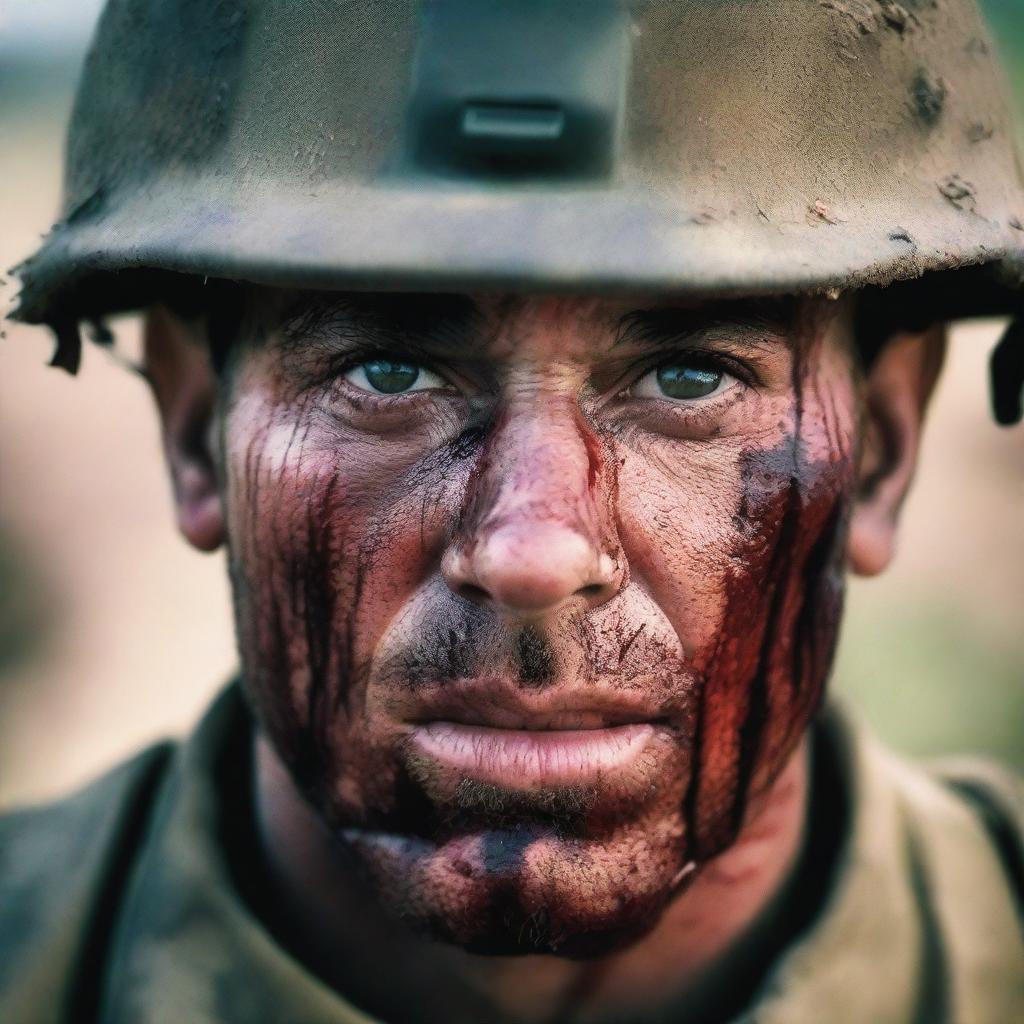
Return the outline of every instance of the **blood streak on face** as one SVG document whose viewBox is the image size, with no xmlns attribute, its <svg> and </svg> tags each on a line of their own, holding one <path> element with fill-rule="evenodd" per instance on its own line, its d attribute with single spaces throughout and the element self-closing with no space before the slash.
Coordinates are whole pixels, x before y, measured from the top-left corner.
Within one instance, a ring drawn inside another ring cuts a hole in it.
<svg viewBox="0 0 1024 1024">
<path fill-rule="evenodd" d="M 842 554 L 849 494 L 850 444 L 835 421 L 835 408 L 812 407 L 813 423 L 805 423 L 803 397 L 808 369 L 820 347 L 820 337 L 793 361 L 794 427 L 781 446 L 745 453 L 741 465 L 743 488 L 735 520 L 740 530 L 735 570 L 726 581 L 726 613 L 719 637 L 700 660 L 703 673 L 695 751 L 700 768 L 687 796 L 688 832 L 694 857 L 704 858 L 722 851 L 738 833 L 750 794 L 768 783 L 818 705 L 832 660 L 843 595 Z M 830 456 L 814 455 L 821 443 L 812 432 L 823 430 Z"/>
<path fill-rule="evenodd" d="M 223 425 L 230 556 L 245 684 L 261 726 L 301 789 L 392 910 L 431 933 L 475 950 L 596 953 L 650 929 L 674 894 L 684 867 L 728 848 L 754 799 L 778 776 L 815 710 L 827 676 L 840 615 L 842 551 L 853 473 L 856 397 L 844 319 L 810 304 L 700 309 L 570 298 L 516 299 L 349 298 L 237 352 Z"/>
</svg>

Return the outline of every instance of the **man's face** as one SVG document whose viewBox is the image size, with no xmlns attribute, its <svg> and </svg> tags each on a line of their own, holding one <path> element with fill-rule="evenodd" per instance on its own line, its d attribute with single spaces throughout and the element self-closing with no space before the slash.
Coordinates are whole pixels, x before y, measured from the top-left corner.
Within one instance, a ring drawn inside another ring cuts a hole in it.
<svg viewBox="0 0 1024 1024">
<path fill-rule="evenodd" d="M 245 685 L 268 737 L 307 797 L 357 858 L 388 907 L 435 934 L 477 950 L 599 951 L 651 928 L 692 860 L 703 861 L 731 844 L 751 799 L 764 792 L 791 753 L 819 700 L 830 663 L 840 611 L 842 551 L 854 477 L 857 404 L 846 318 L 832 302 L 680 308 L 663 303 L 561 298 L 380 296 L 314 303 L 236 354 L 223 421 L 227 526 Z"/>
</svg>

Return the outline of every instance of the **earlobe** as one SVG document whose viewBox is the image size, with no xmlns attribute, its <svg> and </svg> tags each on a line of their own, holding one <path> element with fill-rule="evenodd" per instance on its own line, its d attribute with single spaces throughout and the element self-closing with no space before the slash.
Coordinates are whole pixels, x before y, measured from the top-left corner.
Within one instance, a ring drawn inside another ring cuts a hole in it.
<svg viewBox="0 0 1024 1024">
<path fill-rule="evenodd" d="M 848 541 L 848 559 L 852 571 L 859 575 L 867 577 L 878 575 L 886 569 L 895 555 L 896 543 L 896 522 L 878 514 L 877 510 L 859 503 L 852 518 Z"/>
<path fill-rule="evenodd" d="M 214 475 L 204 470 L 198 470 L 193 464 L 184 464 L 173 480 L 175 495 L 177 521 L 179 529 L 188 541 L 199 550 L 209 552 L 216 550 L 224 542 L 224 519 L 221 499 Z"/>
<path fill-rule="evenodd" d="M 224 540 L 224 517 L 216 467 L 215 417 L 217 382 L 206 347 L 197 328 L 159 306 L 147 314 L 145 330 L 145 369 L 161 419 L 164 451 L 171 477 L 179 529 L 193 547 L 203 551 L 214 551 Z"/>
<path fill-rule="evenodd" d="M 941 325 L 920 334 L 901 334 L 893 337 L 879 355 L 863 383 L 863 421 L 858 469 L 857 494 L 853 509 L 847 548 L 848 561 L 852 571 L 865 576 L 877 575 L 889 566 L 896 551 L 899 514 L 916 470 L 924 415 L 941 369 L 945 348 L 945 331 Z"/>
</svg>

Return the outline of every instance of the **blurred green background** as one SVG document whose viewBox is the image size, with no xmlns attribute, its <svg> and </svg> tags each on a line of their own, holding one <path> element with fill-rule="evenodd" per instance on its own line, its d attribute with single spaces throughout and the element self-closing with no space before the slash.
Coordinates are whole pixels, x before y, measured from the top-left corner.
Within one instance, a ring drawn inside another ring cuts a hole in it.
<svg viewBox="0 0 1024 1024">
<path fill-rule="evenodd" d="M 1024 4 L 1019 0 L 982 0 L 982 4 L 989 22 L 992 35 L 996 41 L 1008 70 L 1014 92 L 1018 98 L 1024 97 Z M 1022 110 L 1019 103 L 1018 111 Z"/>
<path fill-rule="evenodd" d="M 66 789 L 159 734 L 185 729 L 231 671 L 235 658 L 223 558 L 198 556 L 176 538 L 154 417 L 142 383 L 98 351 L 89 351 L 77 381 L 45 368 L 50 342 L 43 333 L 8 324 L 0 344 L 0 804 L 43 797 Z M 1024 768 L 1024 430 L 994 427 L 987 407 L 987 354 L 999 336 L 999 323 L 957 329 L 926 435 L 919 477 L 904 516 L 900 555 L 892 569 L 878 580 L 852 582 L 834 685 L 892 744 L 913 753 L 986 752 Z M 0 267 L 8 267 L 31 250 L 57 211 L 62 134 L 83 49 L 100 0 L 8 0 L 0 14 Z M 1020 110 L 1024 110 L 1024 0 L 985 0 L 995 40 L 1005 56 Z M 138 339 L 129 323 L 119 333 L 129 349 Z"/>
</svg>

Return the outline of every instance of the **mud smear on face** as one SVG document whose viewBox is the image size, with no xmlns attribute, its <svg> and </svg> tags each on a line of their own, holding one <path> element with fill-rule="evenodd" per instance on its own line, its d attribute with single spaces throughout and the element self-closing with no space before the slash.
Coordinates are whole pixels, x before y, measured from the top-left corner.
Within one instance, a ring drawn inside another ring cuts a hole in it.
<svg viewBox="0 0 1024 1024">
<path fill-rule="evenodd" d="M 442 626 L 425 642 L 419 643 L 402 654 L 395 664 L 385 667 L 398 672 L 404 679 L 407 687 L 414 692 L 425 687 L 440 686 L 471 678 L 477 675 L 483 662 L 478 645 L 470 642 L 470 623 L 468 619 L 453 624 L 447 615 Z"/>
<path fill-rule="evenodd" d="M 709 858 L 733 842 L 750 798 L 780 769 L 819 701 L 833 648 L 840 608 L 839 552 L 844 531 L 849 471 L 833 409 L 804 418 L 803 392 L 812 386 L 813 345 L 795 359 L 793 420 L 782 444 L 744 452 L 738 467 L 742 493 L 735 510 L 732 568 L 724 582 L 726 612 L 717 638 L 686 667 L 658 654 L 647 622 L 623 615 L 618 643 L 598 640 L 592 622 L 582 619 L 556 634 L 528 628 L 510 631 L 485 612 L 448 594 L 409 624 L 413 638 L 387 663 L 369 665 L 374 633 L 367 620 L 405 584 L 403 558 L 427 564 L 452 527 L 472 536 L 473 516 L 484 517 L 500 474 L 488 473 L 497 427 L 465 433 L 443 451 L 441 474 L 418 467 L 418 477 L 366 478 L 353 487 L 353 468 L 306 456 L 314 410 L 298 406 L 287 411 L 296 425 L 284 456 L 268 459 L 268 431 L 255 434 L 237 472 L 244 521 L 235 529 L 231 561 L 245 678 L 263 723 L 301 790 L 330 826 L 387 832 L 426 852 L 412 863 L 377 847 L 360 859 L 378 891 L 396 899 L 398 912 L 442 937 L 479 950 L 513 952 L 551 950 L 579 954 L 612 947 L 652 927 L 670 896 L 670 883 L 686 860 Z M 579 675 L 590 684 L 624 687 L 631 678 L 652 685 L 641 661 L 657 662 L 659 699 L 685 702 L 685 732 L 674 755 L 655 766 L 664 803 L 638 810 L 641 800 L 619 801 L 607 823 L 596 820 L 594 792 L 568 790 L 524 797 L 477 784 L 465 784 L 444 807 L 431 797 L 429 782 L 405 765 L 395 731 L 383 732 L 367 709 L 367 691 L 385 676 L 394 691 L 413 695 L 496 674 L 528 690 L 557 685 L 572 640 L 590 662 Z M 586 431 L 587 493 L 614 511 L 617 500 L 616 462 Z M 639 843 L 646 858 L 643 874 L 630 874 L 626 858 Z M 436 850 L 451 837 L 474 842 L 472 854 Z M 627 844 L 613 847 L 605 838 L 628 817 Z M 607 881 L 611 897 L 599 910 L 592 890 Z M 458 499 L 442 496 L 452 478 L 462 481 Z M 524 862 L 546 844 L 553 850 L 547 860 Z"/>
<path fill-rule="evenodd" d="M 328 723 L 339 710 L 329 680 L 340 667 L 350 672 L 347 637 L 334 623 L 341 599 L 358 600 L 362 577 L 358 562 L 344 575 L 349 585 L 339 590 L 339 575 L 333 571 L 336 556 L 329 526 L 337 512 L 338 477 L 319 482 L 315 499 L 308 502 L 298 530 L 290 529 L 286 540 L 280 508 L 268 509 L 258 489 L 261 455 L 256 454 L 249 483 L 248 508 L 267 509 L 264 519 L 270 534 L 251 534 L 251 549 L 244 563 L 233 555 L 231 563 L 237 598 L 241 648 L 257 656 L 246 659 L 246 680 L 259 707 L 260 715 L 301 788 L 317 803 L 332 760 Z"/>
<path fill-rule="evenodd" d="M 428 689 L 458 689 L 459 682 L 503 672 L 515 678 L 525 688 L 540 688 L 555 681 L 558 668 L 556 655 L 548 638 L 541 630 L 531 626 L 510 630 L 505 629 L 491 616 L 466 603 L 457 606 L 438 608 L 415 622 L 416 634 L 401 651 L 377 662 L 376 671 L 379 676 L 394 678 L 405 693 L 412 694 Z"/>
<path fill-rule="evenodd" d="M 556 667 L 554 655 L 550 645 L 544 636 L 536 628 L 529 627 L 518 631 L 515 648 L 518 677 L 523 686 L 533 688 L 540 687 L 553 681 Z"/>
</svg>

